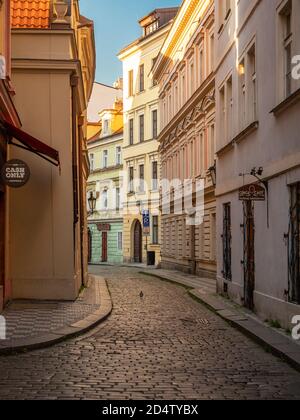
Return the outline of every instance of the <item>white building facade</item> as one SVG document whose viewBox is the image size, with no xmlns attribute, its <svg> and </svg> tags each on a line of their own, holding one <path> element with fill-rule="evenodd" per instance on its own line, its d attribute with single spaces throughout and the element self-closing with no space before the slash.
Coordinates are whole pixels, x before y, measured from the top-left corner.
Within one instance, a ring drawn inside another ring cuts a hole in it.
<svg viewBox="0 0 300 420">
<path fill-rule="evenodd" d="M 299 130 L 300 100 L 300 80 L 296 78 L 295 56 L 300 53 L 300 2 L 296 0 L 215 0 L 216 26 L 216 91 L 217 195 L 218 290 L 254 311 L 264 320 L 277 321 L 285 328 L 291 328 L 291 318 L 300 313 L 300 247 L 299 243 L 300 209 L 300 143 Z M 239 188 L 253 184 L 264 187 L 265 191 L 265 201 L 239 201 Z"/>
<path fill-rule="evenodd" d="M 123 149 L 124 169 L 124 225 L 123 254 L 125 263 L 147 263 L 151 265 L 159 265 L 161 257 L 160 252 L 161 237 L 160 232 L 159 189 L 160 160 L 158 150 L 159 145 L 158 138 L 160 121 L 158 92 L 159 88 L 150 75 L 152 69 L 165 39 L 171 26 L 171 21 L 177 13 L 177 8 L 167 8 L 165 9 L 157 9 L 141 19 L 139 23 L 143 32 L 141 37 L 125 48 L 118 55 L 123 64 L 124 96 L 124 145 Z M 146 234 L 142 227 L 142 211 L 149 211 L 150 228 Z"/>
</svg>

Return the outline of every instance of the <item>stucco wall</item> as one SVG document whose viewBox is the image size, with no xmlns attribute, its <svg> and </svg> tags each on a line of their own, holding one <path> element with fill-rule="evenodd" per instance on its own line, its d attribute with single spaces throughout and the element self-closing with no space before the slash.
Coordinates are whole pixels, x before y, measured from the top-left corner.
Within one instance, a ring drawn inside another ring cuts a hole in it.
<svg viewBox="0 0 300 420">
<path fill-rule="evenodd" d="M 16 97 L 16 105 L 20 112 L 20 117 L 23 124 L 23 129 L 60 152 L 61 164 L 61 175 L 58 169 L 34 154 L 14 147 L 10 147 L 10 157 L 23 159 L 29 165 L 31 172 L 30 182 L 23 188 L 11 191 L 10 204 L 10 227 L 9 232 L 10 242 L 9 246 L 10 256 L 9 274 L 13 284 L 13 298 L 75 299 L 79 284 L 74 268 L 73 215 L 72 176 L 71 143 L 71 108 L 70 77 L 68 73 L 33 73 L 29 71 L 25 72 L 14 71 L 13 76 L 13 83 L 18 93 Z"/>
</svg>

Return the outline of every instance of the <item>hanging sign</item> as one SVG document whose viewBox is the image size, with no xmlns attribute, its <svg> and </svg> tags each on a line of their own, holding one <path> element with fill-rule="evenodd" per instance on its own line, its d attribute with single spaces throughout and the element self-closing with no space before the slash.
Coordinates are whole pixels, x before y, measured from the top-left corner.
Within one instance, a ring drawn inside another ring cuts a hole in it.
<svg viewBox="0 0 300 420">
<path fill-rule="evenodd" d="M 102 232 L 105 231 L 110 231 L 111 229 L 111 225 L 108 223 L 98 223 L 97 226 L 98 231 Z"/>
<path fill-rule="evenodd" d="M 142 217 L 143 215 L 143 233 L 145 236 L 149 236 L 150 234 L 150 214 L 149 210 L 143 210 Z"/>
<path fill-rule="evenodd" d="M 14 159 L 5 163 L 2 168 L 1 173 L 1 178 L 4 184 L 9 187 L 16 188 L 24 187 L 22 186 L 26 185 L 30 178 L 30 170 L 28 166 L 24 161 Z"/>
<path fill-rule="evenodd" d="M 244 186 L 239 189 L 239 200 L 242 201 L 265 201 L 266 197 L 266 193 L 265 188 L 257 184 L 249 184 L 251 185 Z"/>
</svg>

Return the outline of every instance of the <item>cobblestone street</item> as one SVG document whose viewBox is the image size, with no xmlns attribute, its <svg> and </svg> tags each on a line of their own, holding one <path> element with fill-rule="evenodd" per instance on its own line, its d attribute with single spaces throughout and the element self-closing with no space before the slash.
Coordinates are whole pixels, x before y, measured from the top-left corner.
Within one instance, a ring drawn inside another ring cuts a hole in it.
<svg viewBox="0 0 300 420">
<path fill-rule="evenodd" d="M 280 360 L 268 353 L 189 296 L 184 288 L 150 277 L 142 276 L 135 268 L 93 268 L 92 272 L 106 277 L 115 307 L 110 317 L 97 328 L 84 336 L 63 343 L 51 348 L 18 355 L 0 357 L 0 399 L 187 399 L 300 399 L 300 374 Z M 145 296 L 140 297 L 141 290 Z"/>
</svg>

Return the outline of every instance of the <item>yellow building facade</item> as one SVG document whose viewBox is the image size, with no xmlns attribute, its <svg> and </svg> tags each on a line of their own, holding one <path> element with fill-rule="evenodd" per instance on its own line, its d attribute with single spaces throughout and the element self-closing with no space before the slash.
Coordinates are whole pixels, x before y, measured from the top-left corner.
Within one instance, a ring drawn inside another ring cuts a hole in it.
<svg viewBox="0 0 300 420">
<path fill-rule="evenodd" d="M 143 32 L 142 36 L 120 52 L 119 57 L 123 64 L 124 104 L 124 139 L 123 148 L 124 170 L 124 202 L 123 249 L 124 263 L 148 263 L 152 265 L 160 265 L 160 240 L 159 184 L 160 162 L 158 151 L 158 132 L 160 121 L 158 105 L 158 87 L 149 75 L 169 30 L 171 26 L 171 22 L 177 12 L 177 7 L 167 9 L 158 9 L 143 18 L 139 22 Z M 150 228 L 143 231 L 142 216 L 142 211 L 149 211 Z"/>
<path fill-rule="evenodd" d="M 123 225 L 122 202 L 123 174 L 123 160 L 122 156 L 123 138 L 123 108 L 122 99 L 115 99 L 114 106 L 110 109 L 105 109 L 99 112 L 99 123 L 100 131 L 88 139 L 88 146 L 90 166 L 90 175 L 88 179 L 87 190 L 88 203 L 93 204 L 89 210 L 88 220 L 89 238 L 89 263 L 94 264 L 108 263 L 115 264 L 121 264 L 123 261 Z M 90 125 L 94 127 L 94 123 Z"/>
</svg>

